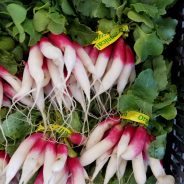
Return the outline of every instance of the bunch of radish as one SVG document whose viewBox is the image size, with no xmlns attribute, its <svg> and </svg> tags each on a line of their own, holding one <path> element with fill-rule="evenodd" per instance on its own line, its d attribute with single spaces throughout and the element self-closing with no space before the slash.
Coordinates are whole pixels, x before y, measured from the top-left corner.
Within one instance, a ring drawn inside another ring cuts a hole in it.
<svg viewBox="0 0 184 184">
<path fill-rule="evenodd" d="M 11 183 L 13 178 L 18 174 L 21 169 L 21 174 L 19 179 L 19 183 L 26 184 L 39 169 L 39 173 L 35 181 L 35 184 L 55 184 L 60 183 L 64 184 L 70 181 L 74 184 L 77 184 L 77 181 L 80 181 L 81 184 L 85 183 L 85 179 L 86 173 L 83 167 L 82 167 L 78 158 L 75 153 L 72 155 L 70 150 L 71 148 L 67 145 L 63 143 L 58 143 L 52 139 L 46 139 L 43 133 L 34 133 L 26 138 L 19 146 L 12 156 L 8 163 L 5 162 L 5 166 L 2 171 L 1 178 L 2 183 L 7 184 Z M 74 144 L 81 145 L 86 141 L 84 136 L 78 133 L 72 133 L 68 138 L 69 141 Z"/>
<path fill-rule="evenodd" d="M 45 99 L 49 99 L 53 106 L 60 111 L 64 119 L 63 109 L 74 112 L 77 101 L 82 107 L 84 112 L 87 112 L 91 101 L 98 98 L 100 94 L 106 92 L 115 85 L 117 85 L 117 92 L 121 94 L 128 82 L 135 79 L 134 56 L 132 50 L 121 37 L 113 44 L 100 51 L 91 45 L 86 47 L 83 47 L 79 44 L 70 40 L 68 36 L 64 34 L 57 35 L 51 34 L 47 37 L 44 37 L 35 45 L 31 47 L 28 54 L 28 58 L 23 70 L 23 74 L 18 77 L 11 74 L 4 67 L 0 66 L 0 76 L 2 80 L 0 82 L 0 105 L 9 106 L 11 105 L 11 101 L 13 101 L 12 107 L 16 103 L 22 104 L 32 109 L 35 105 L 41 113 L 46 127 L 48 122 L 45 110 Z"/>
<path fill-rule="evenodd" d="M 80 159 L 82 166 L 86 166 L 96 161 L 96 166 L 93 174 L 90 179 L 93 181 L 105 164 L 108 162 L 107 166 L 104 180 L 104 184 L 107 184 L 114 175 L 116 174 L 119 180 L 123 177 L 125 172 L 128 161 L 131 161 L 134 175 L 137 184 L 142 184 L 146 183 L 146 171 L 149 164 L 153 174 L 157 180 L 159 184 L 174 184 L 174 178 L 166 174 L 160 160 L 150 157 L 148 153 L 148 148 L 151 141 L 151 137 L 145 128 L 141 126 L 136 127 L 130 124 L 128 124 L 123 127 L 121 124 L 119 117 L 110 117 L 99 123 L 96 127 L 91 133 L 86 143 L 85 148 L 82 152 Z"/>
</svg>

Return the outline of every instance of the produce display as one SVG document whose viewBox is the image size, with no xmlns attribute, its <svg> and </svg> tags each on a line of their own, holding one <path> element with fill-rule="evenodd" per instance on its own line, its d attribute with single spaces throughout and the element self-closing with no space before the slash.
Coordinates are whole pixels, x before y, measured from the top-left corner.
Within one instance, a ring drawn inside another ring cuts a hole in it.
<svg viewBox="0 0 184 184">
<path fill-rule="evenodd" d="M 177 1 L 171 0 L 162 1 L 158 0 L 93 0 L 41 0 L 37 1 L 11 0 L 1 0 L 0 5 L 0 151 L 0 184 L 120 184 L 175 184 L 174 176 L 168 175 L 165 171 L 163 159 L 166 151 L 167 136 L 172 130 L 173 120 L 177 113 L 175 105 L 177 98 L 176 86 L 171 82 L 171 74 L 172 62 L 168 56 L 168 48 L 173 40 L 178 21 L 169 17 L 169 11 Z"/>
</svg>

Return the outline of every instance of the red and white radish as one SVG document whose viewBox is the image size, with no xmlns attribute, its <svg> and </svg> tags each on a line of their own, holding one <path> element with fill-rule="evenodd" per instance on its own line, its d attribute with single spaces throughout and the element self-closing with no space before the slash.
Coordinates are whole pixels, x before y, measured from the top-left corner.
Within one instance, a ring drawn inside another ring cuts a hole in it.
<svg viewBox="0 0 184 184">
<path fill-rule="evenodd" d="M 73 144 L 80 145 L 84 145 L 84 144 L 86 141 L 86 136 L 81 134 L 82 133 L 73 133 L 68 136 L 68 140 Z"/>
<path fill-rule="evenodd" d="M 42 169 L 40 169 L 38 174 L 34 182 L 34 184 L 44 184 L 43 177 L 43 167 L 40 168 Z"/>
</svg>

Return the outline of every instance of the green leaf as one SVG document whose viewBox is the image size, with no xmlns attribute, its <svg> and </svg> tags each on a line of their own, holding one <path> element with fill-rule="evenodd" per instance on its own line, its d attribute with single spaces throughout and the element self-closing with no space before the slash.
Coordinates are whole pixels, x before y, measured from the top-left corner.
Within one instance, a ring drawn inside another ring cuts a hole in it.
<svg viewBox="0 0 184 184">
<path fill-rule="evenodd" d="M 80 132 L 82 128 L 82 125 L 80 120 L 79 117 L 78 113 L 76 111 L 72 113 L 72 116 L 70 120 L 69 119 L 69 123 L 72 128 L 73 129 L 78 132 Z"/>
<path fill-rule="evenodd" d="M 175 33 L 176 26 L 178 22 L 176 19 L 166 18 L 162 19 L 160 18 L 158 22 L 157 20 L 156 29 L 157 33 L 159 37 L 163 42 L 163 43 L 167 44 L 171 43 L 174 37 Z"/>
<path fill-rule="evenodd" d="M 11 157 L 13 154 L 16 150 L 20 144 L 20 141 L 15 142 L 17 143 L 9 143 L 5 148 L 6 151 Z"/>
<path fill-rule="evenodd" d="M 23 50 L 21 46 L 19 45 L 17 45 L 12 51 L 12 52 L 14 55 L 15 60 L 19 62 L 23 59 Z"/>
<path fill-rule="evenodd" d="M 166 138 L 167 134 L 163 134 L 158 136 L 155 138 L 157 139 L 152 142 L 151 143 L 149 147 L 149 155 L 154 158 L 162 160 L 165 154 L 166 144 Z"/>
<path fill-rule="evenodd" d="M 119 99 L 117 109 L 118 107 L 118 111 L 122 112 L 129 111 L 139 111 L 139 107 L 136 102 L 136 97 L 133 95 L 129 94 L 126 94 L 122 95 Z"/>
<path fill-rule="evenodd" d="M 144 13 L 153 18 L 156 18 L 154 17 L 158 16 L 158 8 L 155 6 L 147 4 L 139 3 L 134 3 L 136 4 L 131 4 L 131 7 L 133 7 L 137 13 Z"/>
<path fill-rule="evenodd" d="M 4 50 L 9 51 L 13 50 L 15 46 L 15 42 L 14 41 L 11 37 L 7 36 L 0 36 L 0 49 Z"/>
<path fill-rule="evenodd" d="M 114 21 L 106 19 L 100 19 L 98 22 L 98 30 L 102 31 L 103 33 L 107 33 L 111 32 L 112 29 L 117 25 Z"/>
<path fill-rule="evenodd" d="M 86 45 L 91 44 L 92 41 L 97 37 L 97 33 L 93 31 L 88 27 L 86 25 L 82 24 L 77 20 L 74 20 L 74 21 L 71 25 L 69 29 L 69 31 L 68 31 L 72 38 L 74 40 L 83 45 Z"/>
<path fill-rule="evenodd" d="M 49 13 L 45 10 L 41 10 L 37 11 L 34 15 L 33 20 L 33 24 L 36 31 L 41 32 L 46 30 L 48 25 L 50 21 L 49 17 Z"/>
<path fill-rule="evenodd" d="M 130 19 L 136 22 L 143 22 L 144 23 L 151 28 L 155 27 L 154 26 L 154 25 L 150 18 L 144 15 L 139 14 L 131 10 L 132 11 L 129 11 L 127 15 L 129 19 Z"/>
<path fill-rule="evenodd" d="M 121 4 L 120 0 L 102 0 L 102 3 L 104 3 L 106 7 L 112 8 L 116 8 L 115 9 L 119 7 Z"/>
<path fill-rule="evenodd" d="M 147 179 L 146 184 L 155 184 L 156 182 L 156 178 L 153 176 L 151 176 Z"/>
<path fill-rule="evenodd" d="M 139 30 L 135 30 L 139 33 L 139 37 L 136 41 L 134 45 L 134 49 L 136 53 L 140 60 L 145 61 L 145 58 L 146 60 L 148 56 L 156 56 L 160 55 L 163 51 L 163 44 L 159 38 L 157 37 L 155 32 L 153 32 L 149 34 L 144 33 L 139 27 L 136 28 Z"/>
<path fill-rule="evenodd" d="M 96 18 L 100 18 L 109 17 L 109 14 L 111 14 L 111 12 L 109 13 L 110 10 L 106 8 L 104 4 L 102 3 L 98 4 L 98 6 L 91 12 L 90 16 Z"/>
<path fill-rule="evenodd" d="M 68 0 L 60 0 L 60 2 L 59 2 L 63 12 L 68 15 L 75 15 L 75 14 Z"/>
<path fill-rule="evenodd" d="M 176 109 L 175 104 L 170 104 L 172 105 L 169 105 L 161 109 L 156 112 L 158 114 L 167 120 L 171 120 L 175 118 L 177 114 L 177 110 Z"/>
<path fill-rule="evenodd" d="M 14 140 L 21 139 L 23 138 L 32 132 L 33 130 L 31 126 L 27 121 L 27 118 L 25 114 L 22 114 L 26 112 L 20 112 L 18 111 L 14 113 L 9 115 L 8 118 L 4 120 L 2 125 L 5 136 L 10 138 Z M 32 122 L 33 124 L 37 117 L 37 116 L 36 114 L 32 116 Z"/>
<path fill-rule="evenodd" d="M 21 5 L 12 3 L 12 4 L 7 5 L 7 10 L 10 15 L 12 19 L 15 24 L 16 26 L 16 24 L 20 25 L 26 18 L 27 10 L 22 6 Z"/>
<path fill-rule="evenodd" d="M 167 76 L 167 68 L 166 63 L 163 57 L 164 56 L 157 56 L 159 57 L 155 57 L 152 62 L 154 74 L 154 79 L 156 80 L 159 91 L 161 91 L 165 89 L 168 83 Z"/>
<path fill-rule="evenodd" d="M 31 46 L 35 44 L 40 40 L 41 36 L 41 34 L 36 31 L 35 30 L 33 23 L 34 22 L 28 19 L 24 22 L 23 26 L 26 33 L 29 34 L 29 41 L 28 45 Z"/>
<path fill-rule="evenodd" d="M 4 66 L 11 74 L 15 74 L 17 71 L 17 65 L 14 54 L 5 50 L 1 50 L 0 48 L 0 65 Z"/>
<path fill-rule="evenodd" d="M 132 94 L 138 97 L 147 102 L 153 103 L 155 98 L 158 96 L 158 89 L 155 81 L 153 75 L 153 71 L 151 69 L 147 69 L 147 70 L 142 71 L 137 78 L 136 78 L 134 83 L 131 88 L 132 92 Z"/>
<path fill-rule="evenodd" d="M 95 179 L 93 183 L 94 184 L 99 184 L 104 182 L 104 178 L 101 173 L 102 172 L 100 172 Z"/>
</svg>

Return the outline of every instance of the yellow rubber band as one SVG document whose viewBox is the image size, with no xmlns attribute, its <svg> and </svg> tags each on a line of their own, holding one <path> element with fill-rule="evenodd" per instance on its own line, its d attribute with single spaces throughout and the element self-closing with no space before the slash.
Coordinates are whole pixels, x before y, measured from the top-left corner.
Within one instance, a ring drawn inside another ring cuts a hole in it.
<svg viewBox="0 0 184 184">
<path fill-rule="evenodd" d="M 62 133 L 63 131 L 69 134 L 73 133 L 72 132 L 71 130 L 61 125 L 56 124 L 53 124 L 49 125 L 49 127 L 47 131 L 56 131 L 58 133 Z M 39 131 L 43 132 L 45 129 L 43 125 L 39 124 L 39 125 L 36 130 L 36 132 L 41 132 Z"/>
<path fill-rule="evenodd" d="M 121 117 L 123 119 L 125 119 L 137 122 L 145 125 L 148 126 L 148 124 L 150 117 L 145 114 L 139 112 L 133 111 L 127 111 L 129 112 L 124 112 Z"/>
</svg>

